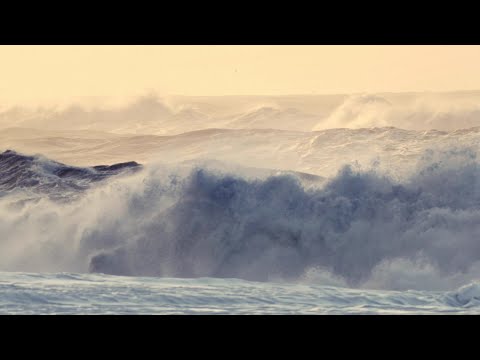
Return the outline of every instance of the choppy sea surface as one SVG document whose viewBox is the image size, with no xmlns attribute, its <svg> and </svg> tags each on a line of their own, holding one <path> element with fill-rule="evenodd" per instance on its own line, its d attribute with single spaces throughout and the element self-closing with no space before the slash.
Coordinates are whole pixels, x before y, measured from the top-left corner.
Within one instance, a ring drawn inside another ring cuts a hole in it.
<svg viewBox="0 0 480 360">
<path fill-rule="evenodd" d="M 480 313 L 480 284 L 469 284 L 457 290 L 448 292 L 432 291 L 392 291 L 343 288 L 339 287 L 284 283 L 264 283 L 233 279 L 202 278 L 190 279 L 144 277 L 128 277 L 99 274 L 86 274 L 64 273 L 50 274 L 1 272 L 0 277 L 0 314 L 7 314 L 476 314 Z"/>
</svg>

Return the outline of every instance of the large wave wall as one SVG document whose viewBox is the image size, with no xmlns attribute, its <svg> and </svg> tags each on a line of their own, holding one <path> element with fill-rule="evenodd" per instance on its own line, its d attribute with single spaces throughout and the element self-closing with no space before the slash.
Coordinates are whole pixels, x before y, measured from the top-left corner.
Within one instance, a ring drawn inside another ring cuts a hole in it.
<svg viewBox="0 0 480 360">
<path fill-rule="evenodd" d="M 437 290 L 452 289 L 476 279 L 480 274 L 480 167 L 475 150 L 470 149 L 452 149 L 441 152 L 427 152 L 414 172 L 405 180 L 395 180 L 374 169 L 361 170 L 346 166 L 335 176 L 315 186 L 305 186 L 296 174 L 252 178 L 243 175 L 240 170 L 233 173 L 205 167 L 178 167 L 150 164 L 141 170 L 124 176 L 113 176 L 91 184 L 81 195 L 66 202 L 47 196 L 57 185 L 32 201 L 19 201 L 26 190 L 3 191 L 0 198 L 0 270 L 42 272 L 92 272 L 136 276 L 237 278 L 260 281 L 301 281 L 354 287 Z M 35 162 L 43 171 L 48 160 L 35 157 Z M 25 167 L 25 158 L 12 165 L 8 169 Z M 59 173 L 42 174 L 28 166 L 41 177 L 60 177 Z M 2 169 L 2 179 L 8 175 Z"/>
</svg>

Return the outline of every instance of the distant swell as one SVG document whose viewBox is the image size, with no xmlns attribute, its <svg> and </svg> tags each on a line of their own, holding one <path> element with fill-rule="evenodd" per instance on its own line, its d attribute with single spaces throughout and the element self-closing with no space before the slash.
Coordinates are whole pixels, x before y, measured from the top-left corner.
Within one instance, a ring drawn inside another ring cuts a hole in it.
<svg viewBox="0 0 480 360">
<path fill-rule="evenodd" d="M 438 154 L 426 154 L 417 171 L 404 181 L 396 181 L 375 171 L 358 171 L 346 166 L 322 187 L 306 189 L 295 175 L 270 176 L 264 179 L 248 180 L 240 174 L 227 174 L 195 167 L 185 173 L 154 164 L 127 177 L 113 178 L 92 188 L 77 200 L 65 203 L 47 200 L 28 204 L 15 210 L 9 208 L 9 195 L 0 199 L 0 270 L 95 272 L 122 275 L 142 276 L 238 278 L 261 281 L 278 280 L 323 282 L 350 286 L 398 289 L 451 289 L 476 279 L 480 273 L 480 166 L 473 151 L 466 149 L 454 149 Z M 97 168 L 81 171 L 56 167 L 47 177 L 82 179 L 86 176 L 92 179 L 116 168 Z M 5 180 L 5 168 L 22 176 L 22 162 L 32 161 L 30 157 L 8 164 L 10 153 L 4 154 L 1 163 L 2 179 L 7 185 L 24 183 Z"/>
</svg>

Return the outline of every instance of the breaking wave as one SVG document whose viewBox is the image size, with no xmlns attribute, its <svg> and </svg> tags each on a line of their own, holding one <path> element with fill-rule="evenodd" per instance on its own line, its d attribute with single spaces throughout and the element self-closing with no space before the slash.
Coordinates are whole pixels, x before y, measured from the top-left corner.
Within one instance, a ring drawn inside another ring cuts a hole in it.
<svg viewBox="0 0 480 360">
<path fill-rule="evenodd" d="M 251 178 L 242 177 L 241 171 L 231 173 L 196 167 L 177 169 L 153 163 L 127 176 L 104 176 L 135 165 L 123 165 L 116 167 L 73 168 L 39 157 L 21 156 L 11 151 L 0 155 L 1 188 L 0 207 L 0 271 L 92 272 L 137 276 L 239 278 L 258 281 L 302 281 L 343 286 L 394 289 L 450 290 L 477 279 L 480 274 L 480 167 L 475 150 L 451 149 L 440 153 L 427 152 L 414 172 L 405 180 L 395 180 L 375 170 L 363 170 L 345 166 L 336 176 L 317 186 L 304 186 L 301 178 L 294 174 Z M 89 184 L 78 197 L 62 202 L 48 195 L 65 191 L 63 187 L 87 179 Z M 20 195 L 31 191 L 32 184 L 51 184 L 42 187 L 37 201 L 17 203 Z"/>
<path fill-rule="evenodd" d="M 27 156 L 11 150 L 8 150 L 0 154 L 0 197 L 6 194 L 22 192 L 20 195 L 30 194 L 31 196 L 35 195 L 48 195 L 50 198 L 58 200 L 63 199 L 70 199 L 75 196 L 78 192 L 86 190 L 94 183 L 104 180 L 112 176 L 127 172 L 138 170 L 141 166 L 135 162 L 120 163 L 108 166 L 102 165 L 86 168 L 70 166 L 54 161 L 48 159 L 40 155 L 34 156 Z"/>
</svg>

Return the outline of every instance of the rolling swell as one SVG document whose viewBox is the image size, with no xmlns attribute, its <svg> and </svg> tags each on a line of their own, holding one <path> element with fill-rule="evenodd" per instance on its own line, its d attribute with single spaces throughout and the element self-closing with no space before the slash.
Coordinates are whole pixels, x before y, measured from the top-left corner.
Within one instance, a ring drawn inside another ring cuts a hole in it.
<svg viewBox="0 0 480 360">
<path fill-rule="evenodd" d="M 142 276 L 239 278 L 260 281 L 305 279 L 305 274 L 326 273 L 316 278 L 344 285 L 394 289 L 452 289 L 477 278 L 480 273 L 480 168 L 474 151 L 466 149 L 453 149 L 434 156 L 427 154 L 417 170 L 407 180 L 396 181 L 376 171 L 362 171 L 345 167 L 322 187 L 306 189 L 299 178 L 292 175 L 271 176 L 265 179 L 247 180 L 240 175 L 223 174 L 197 167 L 182 175 L 161 167 L 152 165 L 128 179 L 110 180 L 99 189 L 91 189 L 82 200 L 66 204 L 39 204 L 27 210 L 30 215 L 1 220 L 0 228 L 7 239 L 29 243 L 16 253 L 7 246 L 4 238 L 1 243 L 3 268 L 28 271 L 46 268 L 55 271 L 86 271 L 122 275 Z M 43 226 L 41 232 L 38 221 L 41 217 Z M 29 226 L 29 232 L 20 226 Z M 5 255 L 10 253 L 7 265 Z"/>
</svg>

